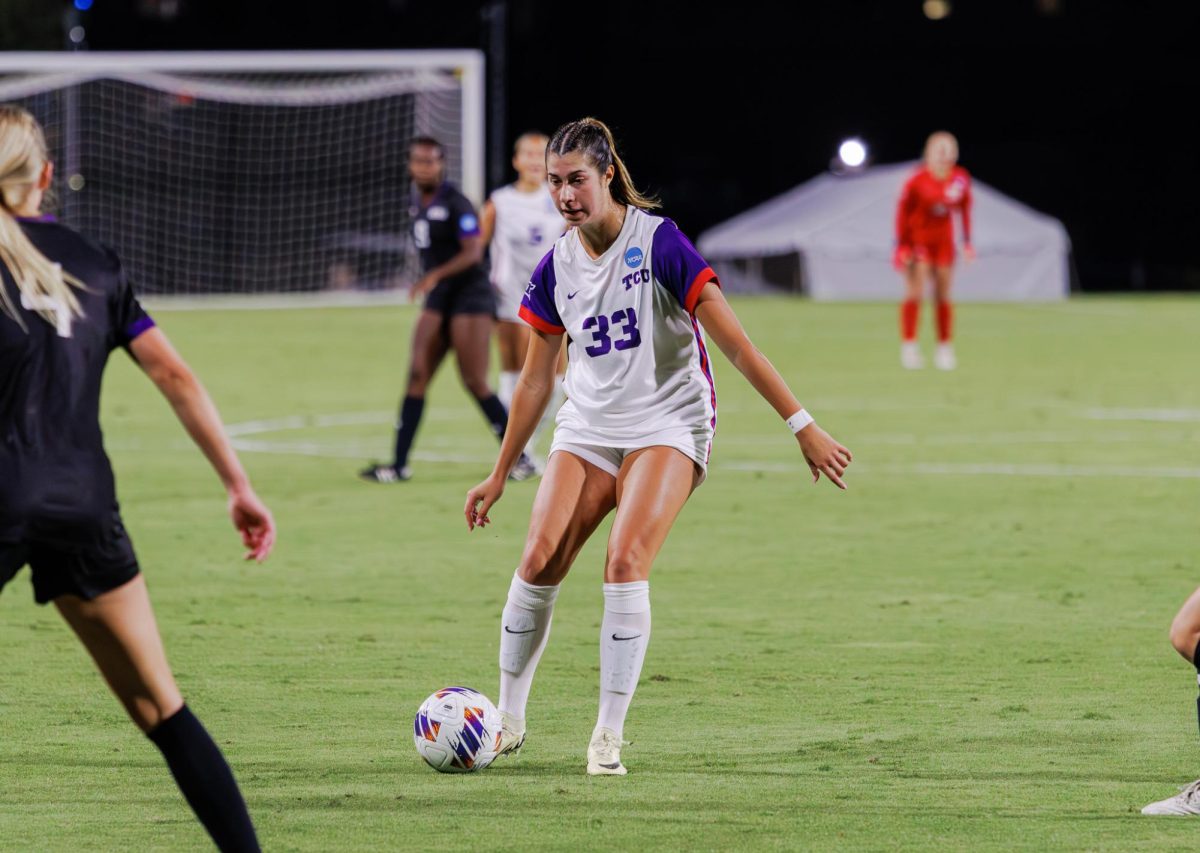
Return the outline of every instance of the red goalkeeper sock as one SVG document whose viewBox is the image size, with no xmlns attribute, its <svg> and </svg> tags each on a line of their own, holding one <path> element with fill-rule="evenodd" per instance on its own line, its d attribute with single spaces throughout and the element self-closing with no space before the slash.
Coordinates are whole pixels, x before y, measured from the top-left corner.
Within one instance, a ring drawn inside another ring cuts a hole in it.
<svg viewBox="0 0 1200 853">
<path fill-rule="evenodd" d="M 917 335 L 920 306 L 919 300 L 909 299 L 902 302 L 900 308 L 900 326 L 902 342 L 911 342 L 916 340 Z"/>
<path fill-rule="evenodd" d="M 936 308 L 937 337 L 939 343 L 949 343 L 952 337 L 953 315 L 953 307 L 951 302 L 947 301 L 938 301 Z"/>
</svg>

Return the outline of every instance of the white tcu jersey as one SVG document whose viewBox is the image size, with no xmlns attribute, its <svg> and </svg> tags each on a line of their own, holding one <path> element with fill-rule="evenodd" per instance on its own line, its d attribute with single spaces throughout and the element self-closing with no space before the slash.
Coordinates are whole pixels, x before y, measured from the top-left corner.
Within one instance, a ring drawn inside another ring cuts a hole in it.
<svg viewBox="0 0 1200 853">
<path fill-rule="evenodd" d="M 491 244 L 491 279 L 498 296 L 497 313 L 501 320 L 516 322 L 524 290 L 534 269 L 550 247 L 565 229 L 565 224 L 548 191 L 543 187 L 535 192 L 522 192 L 512 184 L 494 191 L 490 197 L 495 210 L 495 226 Z"/>
<path fill-rule="evenodd" d="M 705 461 L 716 421 L 716 394 L 702 329 L 692 313 L 704 284 L 717 279 L 710 267 L 672 221 L 629 207 L 619 237 L 598 260 L 590 257 L 581 244 L 577 228 L 562 236 L 534 272 L 520 309 L 520 317 L 542 332 L 569 335 L 569 363 L 565 383 L 568 400 L 558 412 L 556 436 L 564 432 L 573 442 L 629 449 L 655 443 L 647 438 L 685 433 L 694 439 Z"/>
</svg>

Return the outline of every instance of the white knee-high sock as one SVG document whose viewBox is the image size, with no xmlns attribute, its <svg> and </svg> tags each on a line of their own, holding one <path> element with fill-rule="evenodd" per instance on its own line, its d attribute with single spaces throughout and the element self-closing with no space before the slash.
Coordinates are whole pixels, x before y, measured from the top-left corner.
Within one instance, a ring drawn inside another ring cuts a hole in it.
<svg viewBox="0 0 1200 853">
<path fill-rule="evenodd" d="M 553 609 L 559 586 L 538 586 L 527 583 L 514 574 L 503 613 L 499 656 L 500 676 L 499 709 L 520 719 L 524 719 L 526 705 L 535 670 L 549 636 Z"/>
<path fill-rule="evenodd" d="M 512 401 L 516 385 L 520 375 L 520 371 L 500 371 L 497 394 L 507 412 L 511 410 Z"/>
<path fill-rule="evenodd" d="M 651 630 L 651 616 L 648 580 L 628 583 L 603 585 L 605 607 L 600 636 L 601 662 L 600 700 L 597 728 L 604 727 L 611 729 L 620 737 L 627 712 L 639 679 Z"/>
</svg>

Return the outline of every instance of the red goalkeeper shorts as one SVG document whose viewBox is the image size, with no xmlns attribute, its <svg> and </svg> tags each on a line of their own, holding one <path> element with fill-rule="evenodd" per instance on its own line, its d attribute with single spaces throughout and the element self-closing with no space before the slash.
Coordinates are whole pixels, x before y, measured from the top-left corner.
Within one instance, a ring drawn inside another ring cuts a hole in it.
<svg viewBox="0 0 1200 853">
<path fill-rule="evenodd" d="M 935 240 L 933 241 L 916 241 L 913 247 L 914 259 L 919 262 L 928 263 L 934 266 L 951 266 L 954 262 L 956 255 L 953 240 Z"/>
</svg>

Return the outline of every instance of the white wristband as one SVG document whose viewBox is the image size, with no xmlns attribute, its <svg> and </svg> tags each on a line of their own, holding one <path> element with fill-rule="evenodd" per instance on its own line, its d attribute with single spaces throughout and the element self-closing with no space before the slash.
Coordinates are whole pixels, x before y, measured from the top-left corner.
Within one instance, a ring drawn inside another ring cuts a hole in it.
<svg viewBox="0 0 1200 853">
<path fill-rule="evenodd" d="M 814 419 L 803 407 L 786 420 L 787 425 L 791 430 L 795 434 L 814 422 Z"/>
</svg>

